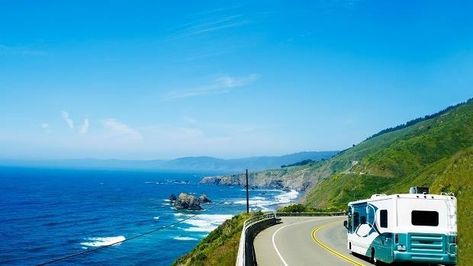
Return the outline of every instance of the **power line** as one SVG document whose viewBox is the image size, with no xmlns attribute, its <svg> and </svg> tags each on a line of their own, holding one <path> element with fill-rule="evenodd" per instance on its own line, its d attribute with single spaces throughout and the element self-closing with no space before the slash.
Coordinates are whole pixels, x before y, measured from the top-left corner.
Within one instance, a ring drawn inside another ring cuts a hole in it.
<svg viewBox="0 0 473 266">
<path fill-rule="evenodd" d="M 167 225 L 161 226 L 152 230 L 130 237 L 120 241 L 114 242 L 114 243 L 97 247 L 88 249 L 83 251 L 63 256 L 43 263 L 37 264 L 39 266 L 48 265 L 62 261 L 79 256 L 87 254 L 94 252 L 98 250 L 104 249 L 114 245 L 120 244 L 125 242 L 139 238 L 156 232 L 174 226 L 183 222 L 192 219 L 200 214 L 195 214 L 190 216 L 173 223 Z M 218 205 L 227 203 L 225 200 L 220 200 L 222 201 L 211 202 Z M 142 220 L 136 222 L 144 222 L 149 220 Z"/>
<path fill-rule="evenodd" d="M 86 254 L 94 252 L 98 250 L 107 248 L 108 247 L 126 242 L 132 240 L 151 234 L 156 232 L 176 225 L 193 218 L 199 214 L 195 214 L 195 215 L 190 216 L 173 223 L 159 227 L 155 229 L 145 232 L 120 241 L 115 242 L 111 244 L 105 245 L 75 253 L 71 254 L 61 257 L 42 263 L 38 264 L 38 266 L 48 265 L 51 264 L 55 263 L 68 259 Z"/>
</svg>

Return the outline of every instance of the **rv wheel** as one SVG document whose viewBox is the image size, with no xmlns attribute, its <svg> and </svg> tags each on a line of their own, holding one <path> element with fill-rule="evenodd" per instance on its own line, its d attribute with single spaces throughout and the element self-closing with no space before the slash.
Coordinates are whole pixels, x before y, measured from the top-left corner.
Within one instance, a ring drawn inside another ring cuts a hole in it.
<svg viewBox="0 0 473 266">
<path fill-rule="evenodd" d="M 373 247 L 371 251 L 371 256 L 370 260 L 374 265 L 378 265 L 378 262 L 376 257 L 375 256 L 375 250 Z"/>
</svg>

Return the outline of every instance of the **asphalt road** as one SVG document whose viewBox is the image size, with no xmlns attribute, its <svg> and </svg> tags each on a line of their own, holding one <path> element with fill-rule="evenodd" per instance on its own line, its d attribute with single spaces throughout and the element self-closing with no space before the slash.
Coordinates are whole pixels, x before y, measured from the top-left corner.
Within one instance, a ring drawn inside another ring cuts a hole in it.
<svg viewBox="0 0 473 266">
<path fill-rule="evenodd" d="M 269 265 L 299 266 L 306 265 L 372 265 L 368 261 L 350 254 L 346 248 L 346 232 L 343 223 L 344 217 L 282 217 L 282 223 L 268 228 L 259 233 L 256 237 L 254 243 L 257 263 L 262 266 Z"/>
</svg>

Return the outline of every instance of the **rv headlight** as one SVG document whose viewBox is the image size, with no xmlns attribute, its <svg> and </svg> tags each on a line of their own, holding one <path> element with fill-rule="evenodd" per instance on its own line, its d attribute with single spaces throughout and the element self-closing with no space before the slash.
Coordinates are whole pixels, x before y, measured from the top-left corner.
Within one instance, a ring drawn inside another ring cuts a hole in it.
<svg viewBox="0 0 473 266">
<path fill-rule="evenodd" d="M 397 245 L 397 250 L 400 251 L 406 251 L 406 247 L 403 245 Z"/>
</svg>

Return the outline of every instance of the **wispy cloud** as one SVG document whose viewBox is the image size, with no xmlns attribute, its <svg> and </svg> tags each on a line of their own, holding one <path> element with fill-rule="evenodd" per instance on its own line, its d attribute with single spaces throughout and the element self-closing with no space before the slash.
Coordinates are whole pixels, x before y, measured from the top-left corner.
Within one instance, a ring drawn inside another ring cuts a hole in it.
<svg viewBox="0 0 473 266">
<path fill-rule="evenodd" d="M 209 14 L 202 14 L 196 19 L 192 19 L 175 30 L 172 34 L 168 40 L 172 40 L 217 32 L 239 27 L 250 24 L 250 20 L 242 14 L 221 14 L 221 12 L 216 12 Z M 223 11 L 227 12 L 224 10 L 220 10 Z"/>
<path fill-rule="evenodd" d="M 62 111 L 62 117 L 63 119 L 70 129 L 74 129 L 74 122 L 70 117 L 68 112 L 64 111 Z"/>
<path fill-rule="evenodd" d="M 83 123 L 83 124 L 80 129 L 80 133 L 83 134 L 87 134 L 89 127 L 89 120 L 86 118 Z"/>
<path fill-rule="evenodd" d="M 227 75 L 221 76 L 216 78 L 211 84 L 187 90 L 183 90 L 171 91 L 162 96 L 162 100 L 168 101 L 177 99 L 186 98 L 205 95 L 216 94 L 223 94 L 228 93 L 237 88 L 246 86 L 254 82 L 259 78 L 259 74 L 251 74 L 246 76 L 240 77 L 235 77 Z"/>
<path fill-rule="evenodd" d="M 250 74 L 250 75 L 243 77 L 234 77 L 226 75 L 224 76 L 218 77 L 215 81 L 217 86 L 223 88 L 227 88 L 227 89 L 244 86 L 249 84 L 255 81 L 259 78 L 259 74 Z"/>
<path fill-rule="evenodd" d="M 42 128 L 44 132 L 44 133 L 48 134 L 52 132 L 48 123 L 43 123 L 39 126 Z"/>
<path fill-rule="evenodd" d="M 191 26 L 187 28 L 184 32 L 184 34 L 191 35 L 195 35 L 207 33 L 226 29 L 233 28 L 244 25 L 249 23 L 249 21 L 244 19 L 242 15 L 231 15 L 217 20 L 209 21 Z"/>
<path fill-rule="evenodd" d="M 117 120 L 112 118 L 102 120 L 102 124 L 105 129 L 106 129 L 108 133 L 110 138 L 126 138 L 131 140 L 142 141 L 143 137 L 141 133 L 137 130 L 129 126 L 128 125 Z"/>
</svg>

